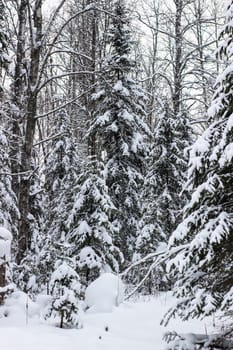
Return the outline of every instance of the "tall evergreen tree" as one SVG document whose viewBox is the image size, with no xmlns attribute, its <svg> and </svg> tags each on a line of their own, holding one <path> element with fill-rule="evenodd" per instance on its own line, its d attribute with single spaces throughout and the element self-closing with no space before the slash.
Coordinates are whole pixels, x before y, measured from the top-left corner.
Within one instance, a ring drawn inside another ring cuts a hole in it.
<svg viewBox="0 0 233 350">
<path fill-rule="evenodd" d="M 46 276 L 49 278 L 48 274 L 43 275 L 46 270 L 53 271 L 56 260 L 66 254 L 65 250 L 66 236 L 69 228 L 65 225 L 68 214 L 72 207 L 73 198 L 74 194 L 73 190 L 80 170 L 79 158 L 76 151 L 75 145 L 70 126 L 69 116 L 65 109 L 61 109 L 56 117 L 52 131 L 52 137 L 54 137 L 51 142 L 45 164 L 44 169 L 45 183 L 44 181 L 45 197 L 45 219 L 43 231 L 43 236 L 40 243 L 41 248 L 40 259 L 40 263 L 41 277 Z"/>
<path fill-rule="evenodd" d="M 103 63 L 103 71 L 102 75 L 99 79 L 99 85 L 95 95 L 94 94 L 95 106 L 94 121 L 91 126 L 89 132 L 89 137 L 96 138 L 95 146 L 99 155 L 102 156 L 105 164 L 105 171 L 106 183 L 109 189 L 109 193 L 117 210 L 115 218 L 118 223 L 119 231 L 115 237 L 115 243 L 121 250 L 128 261 L 132 258 L 137 229 L 137 224 L 141 214 L 140 196 L 139 195 L 143 181 L 144 169 L 144 158 L 146 154 L 146 147 L 144 141 L 144 135 L 150 133 L 143 120 L 145 116 L 145 111 L 144 107 L 145 97 L 143 92 L 135 81 L 131 77 L 136 68 L 130 57 L 131 45 L 132 45 L 130 28 L 129 27 L 129 15 L 127 11 L 123 0 L 120 0 L 116 2 L 114 15 L 112 19 L 112 24 L 108 39 L 111 50 L 110 54 L 105 57 Z"/>
<path fill-rule="evenodd" d="M 233 90 L 232 46 L 233 41 L 233 1 L 228 1 L 227 13 L 227 23 L 220 36 L 224 41 L 219 44 L 219 57 L 228 59 L 228 66 L 218 78 L 216 84 L 212 104 L 209 110 L 210 125 L 190 149 L 190 158 L 188 182 L 189 189 L 192 193 L 192 198 L 184 210 L 184 216 L 183 220 L 171 237 L 169 244 L 170 248 L 175 247 L 178 252 L 170 262 L 171 275 L 176 278 L 175 293 L 181 299 L 175 309 L 170 310 L 168 317 L 177 312 L 183 318 L 203 316 L 212 314 L 217 310 L 228 310 L 233 304 L 233 280 L 232 276 L 233 266 L 233 203 L 232 199 L 233 179 Z"/>
<path fill-rule="evenodd" d="M 135 258 L 139 259 L 150 253 L 154 252 L 162 247 L 165 248 L 171 235 L 181 220 L 181 210 L 187 200 L 187 195 L 182 192 L 187 174 L 188 160 L 184 153 L 184 149 L 190 145 L 191 140 L 191 135 L 187 117 L 184 113 L 174 117 L 174 114 L 166 101 L 163 111 L 159 120 L 153 136 L 150 152 L 147 161 L 147 173 L 144 187 L 142 195 L 143 203 L 143 214 L 139 224 L 138 236 L 136 243 L 136 254 Z M 151 290 L 153 283 L 156 288 L 164 288 L 166 283 L 164 271 L 159 268 L 157 272 L 157 277 L 151 280 L 149 286 Z M 144 276 L 146 267 L 143 269 L 141 265 L 139 275 Z"/>
<path fill-rule="evenodd" d="M 188 160 L 184 153 L 185 148 L 189 146 L 191 141 L 187 117 L 179 115 L 176 118 L 166 103 L 164 113 L 161 115 L 154 133 L 151 148 L 148 159 L 148 172 L 146 178 L 143 194 L 143 219 L 141 223 L 142 234 L 138 238 L 138 245 L 140 240 L 142 244 L 145 239 L 144 245 L 151 246 L 152 250 L 156 248 L 160 242 L 168 242 L 170 236 L 181 219 L 181 211 L 187 199 L 185 195 L 182 195 L 182 191 L 187 175 Z"/>
</svg>

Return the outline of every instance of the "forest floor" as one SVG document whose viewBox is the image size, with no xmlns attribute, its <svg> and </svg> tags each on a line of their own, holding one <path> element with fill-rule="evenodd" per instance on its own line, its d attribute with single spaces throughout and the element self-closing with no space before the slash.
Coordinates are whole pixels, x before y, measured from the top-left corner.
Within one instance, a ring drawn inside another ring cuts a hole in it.
<svg viewBox="0 0 233 350">
<path fill-rule="evenodd" d="M 9 317 L 0 318 L 0 349 L 3 350 L 162 350 L 167 346 L 162 339 L 165 332 L 169 330 L 183 333 L 190 332 L 204 333 L 211 330 L 212 326 L 211 320 L 207 319 L 203 321 L 193 320 L 186 322 L 179 320 L 171 320 L 167 328 L 160 325 L 160 322 L 165 312 L 174 301 L 173 297 L 168 293 L 162 293 L 152 298 L 146 297 L 123 303 L 111 313 L 85 314 L 83 318 L 83 329 L 60 329 L 41 321 L 35 317 L 26 319 L 24 314 L 17 311 Z"/>
</svg>

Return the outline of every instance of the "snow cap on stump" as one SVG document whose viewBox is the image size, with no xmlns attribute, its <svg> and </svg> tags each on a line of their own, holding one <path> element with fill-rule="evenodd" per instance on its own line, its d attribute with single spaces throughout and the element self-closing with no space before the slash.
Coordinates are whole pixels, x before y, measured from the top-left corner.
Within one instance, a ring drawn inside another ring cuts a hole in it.
<svg viewBox="0 0 233 350">
<path fill-rule="evenodd" d="M 94 312 L 92 313 L 99 312 L 112 312 L 114 307 L 118 305 L 123 302 L 124 298 L 124 285 L 119 276 L 115 275 L 111 273 L 104 273 L 94 281 L 87 287 L 85 295 L 85 303 L 88 309 L 88 312 Z"/>
</svg>

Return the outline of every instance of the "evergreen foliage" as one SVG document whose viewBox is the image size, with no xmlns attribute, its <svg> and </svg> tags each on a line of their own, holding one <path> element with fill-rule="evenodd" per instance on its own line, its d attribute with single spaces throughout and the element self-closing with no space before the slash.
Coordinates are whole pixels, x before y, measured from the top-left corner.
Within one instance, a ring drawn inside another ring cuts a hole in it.
<svg viewBox="0 0 233 350">
<path fill-rule="evenodd" d="M 51 301 L 46 314 L 46 318 L 53 317 L 55 320 L 58 316 L 60 321 L 59 324 L 60 328 L 63 328 L 65 326 L 76 326 L 76 327 L 80 325 L 79 314 L 79 298 L 80 288 L 79 277 L 75 270 L 65 261 L 61 262 L 61 261 L 56 264 L 55 268 L 56 268 L 51 277 L 50 284 L 50 292 L 52 296 Z"/>
<path fill-rule="evenodd" d="M 232 96 L 233 88 L 232 80 L 233 76 L 232 53 L 233 27 L 232 23 L 233 15 L 233 1 L 230 1 L 227 10 L 227 23 L 219 38 L 223 39 L 219 47 L 220 58 L 226 57 L 228 65 L 224 72 L 217 79 L 212 103 L 209 109 L 210 125 L 194 144 L 190 151 L 190 158 L 188 180 L 188 187 L 193 197 L 184 209 L 184 219 L 173 234 L 169 243 L 169 248 L 176 247 L 179 252 L 170 261 L 170 272 L 177 280 L 175 286 L 175 295 L 181 298 L 176 309 L 169 310 L 168 317 L 177 312 L 183 318 L 204 316 L 212 314 L 219 310 L 223 311 L 232 308 L 233 294 L 233 281 L 232 277 L 233 263 L 233 203 L 232 199 L 233 177 L 233 112 L 232 108 L 233 102 Z"/>
<path fill-rule="evenodd" d="M 8 48 L 9 35 L 8 34 L 5 27 L 6 26 L 5 15 L 6 17 L 5 9 L 5 5 L 4 0 L 0 0 L 0 73 L 2 68 L 6 68 L 9 63 Z M 1 89 L 1 85 L 0 87 Z"/>
<path fill-rule="evenodd" d="M 180 220 L 180 212 L 184 205 L 186 197 L 181 193 L 186 179 L 188 162 L 184 154 L 184 150 L 190 145 L 190 135 L 188 131 L 188 124 L 187 117 L 177 116 L 175 118 L 167 103 L 164 112 L 159 120 L 154 134 L 153 141 L 148 160 L 148 171 L 145 183 L 143 197 L 143 220 L 142 235 L 138 237 L 138 245 L 150 245 L 153 252 L 153 248 L 157 247 L 160 242 L 168 242 L 169 237 L 176 227 Z M 152 241 L 148 243 L 147 237 Z"/>
<path fill-rule="evenodd" d="M 186 178 L 187 173 L 188 160 L 183 151 L 190 145 L 190 129 L 188 123 L 188 117 L 184 114 L 174 116 L 167 102 L 164 107 L 164 111 L 158 121 L 153 137 L 149 154 L 147 160 L 147 173 L 142 194 L 143 210 L 142 218 L 139 223 L 138 234 L 136 244 L 136 253 L 135 258 L 139 259 L 161 248 L 161 244 L 164 249 L 173 231 L 174 231 L 181 219 L 181 211 L 188 198 L 182 191 Z M 160 267 L 157 271 L 157 277 L 151 280 L 150 284 L 156 285 L 156 288 L 169 288 L 169 284 L 165 277 L 164 267 Z M 146 266 L 139 275 L 143 277 L 146 269 Z"/>
<path fill-rule="evenodd" d="M 11 173 L 10 169 L 9 150 L 9 145 L 5 131 L 0 127 L 0 167 L 1 171 L 0 178 L 0 225 L 8 229 L 13 235 L 14 239 L 16 239 L 18 230 L 17 227 L 16 219 L 19 218 L 19 212 L 17 206 L 17 202 L 16 197 L 12 189 L 12 178 L 10 174 Z M 16 247 L 13 245 L 13 251 L 15 252 Z"/>
<path fill-rule="evenodd" d="M 43 236 L 40 242 L 41 249 L 40 258 L 41 277 L 43 278 L 49 275 L 44 271 L 53 271 L 57 259 L 62 255 L 61 250 L 66 250 L 66 237 L 68 230 L 66 223 L 67 217 L 72 207 L 73 198 L 74 194 L 73 189 L 75 185 L 78 174 L 80 170 L 79 158 L 77 154 L 73 137 L 71 132 L 69 116 L 65 109 L 61 109 L 56 117 L 52 131 L 54 138 L 51 143 L 44 170 L 45 181 L 44 185 L 45 193 L 45 219 L 43 231 Z"/>
<path fill-rule="evenodd" d="M 119 264 L 122 260 L 122 256 L 119 250 L 113 243 L 112 237 L 115 235 L 118 229 L 113 220 L 113 214 L 117 211 L 111 200 L 103 176 L 103 166 L 94 159 L 90 159 L 87 163 L 79 177 L 77 186 L 75 189 L 76 196 L 74 201 L 72 210 L 70 212 L 67 222 L 69 229 L 68 240 L 70 244 L 70 256 L 76 257 L 77 261 L 77 266 L 83 278 L 82 282 L 86 284 L 92 279 L 98 277 L 100 271 L 111 269 L 116 272 L 119 270 Z"/>
<path fill-rule="evenodd" d="M 114 240 L 116 244 L 124 254 L 126 260 L 130 261 L 132 258 L 137 230 L 137 222 L 141 215 L 140 193 L 144 178 L 144 160 L 147 150 L 144 138 L 145 134 L 149 134 L 149 130 L 143 120 L 145 116 L 145 97 L 144 93 L 136 82 L 131 77 L 136 68 L 130 57 L 130 52 L 132 43 L 129 25 L 129 15 L 125 7 L 124 1 L 119 0 L 116 3 L 114 15 L 111 28 L 108 39 L 111 50 L 110 54 L 105 57 L 103 64 L 103 73 L 100 78 L 99 85 L 96 92 L 93 97 L 95 102 L 95 111 L 94 120 L 89 130 L 88 136 L 96 140 L 96 146 L 97 152 L 103 159 L 105 166 L 105 173 L 106 183 L 109 189 L 109 193 L 117 210 L 115 217 L 119 230 Z"/>
</svg>

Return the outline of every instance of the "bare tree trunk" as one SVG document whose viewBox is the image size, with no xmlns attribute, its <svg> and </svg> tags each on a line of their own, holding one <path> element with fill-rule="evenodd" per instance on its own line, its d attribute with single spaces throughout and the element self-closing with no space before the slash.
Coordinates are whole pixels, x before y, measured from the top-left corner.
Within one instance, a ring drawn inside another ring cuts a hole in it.
<svg viewBox="0 0 233 350">
<path fill-rule="evenodd" d="M 182 66 L 182 43 L 183 39 L 182 30 L 182 26 L 181 22 L 182 20 L 183 4 L 183 0 L 175 0 L 176 11 L 175 20 L 175 50 L 174 71 L 174 82 L 173 103 L 173 107 L 175 116 L 177 116 L 181 109 L 181 104 L 182 84 L 182 70 L 181 72 Z"/>
<path fill-rule="evenodd" d="M 21 131 L 23 120 L 24 99 L 25 79 L 24 63 L 25 59 L 25 47 L 26 35 L 25 35 L 27 19 L 27 0 L 21 0 L 18 13 L 18 27 L 17 40 L 16 59 L 14 79 L 12 86 L 11 111 L 11 121 L 10 127 L 11 135 L 10 148 L 11 170 L 13 174 L 19 173 L 20 169 L 20 160 L 21 146 L 22 138 Z M 12 179 L 12 188 L 18 199 L 19 197 L 20 176 L 14 175 Z"/>
<path fill-rule="evenodd" d="M 61 313 L 60 326 L 60 328 L 63 328 L 64 322 L 64 311 L 62 308 Z"/>
<path fill-rule="evenodd" d="M 35 134 L 36 122 L 37 100 L 37 91 L 35 88 L 37 84 L 39 69 L 42 33 L 42 14 L 41 10 L 42 4 L 42 0 L 36 0 L 35 5 L 31 19 L 31 27 L 35 32 L 35 36 L 31 32 L 31 51 L 29 73 L 26 99 L 25 112 L 26 127 L 24 141 L 22 148 L 21 165 L 21 171 L 26 174 L 22 176 L 20 187 L 19 207 L 21 216 L 20 220 L 18 238 L 18 249 L 17 262 L 20 263 L 24 256 L 26 251 L 30 248 L 31 238 L 30 226 L 28 217 L 30 212 L 29 201 L 31 179 L 32 163 L 31 165 L 32 156 L 33 142 Z"/>
</svg>

